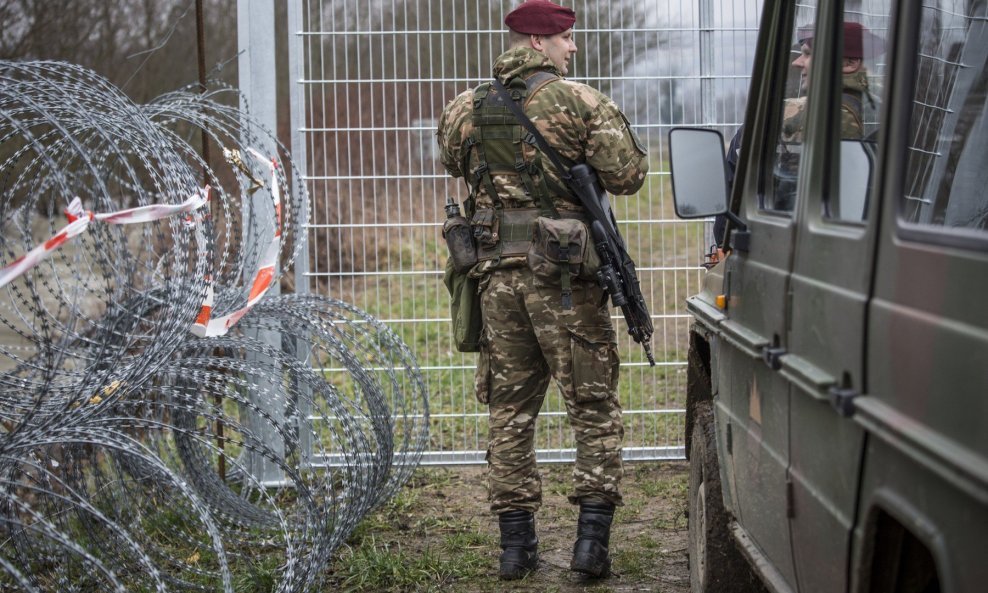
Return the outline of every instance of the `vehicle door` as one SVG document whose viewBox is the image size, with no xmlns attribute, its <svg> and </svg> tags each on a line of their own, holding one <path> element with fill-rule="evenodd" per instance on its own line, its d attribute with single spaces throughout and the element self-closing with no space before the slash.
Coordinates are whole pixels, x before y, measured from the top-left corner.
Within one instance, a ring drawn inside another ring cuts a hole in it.
<svg viewBox="0 0 988 593">
<path fill-rule="evenodd" d="M 988 285 L 988 154 L 988 5 L 984 2 L 910 2 L 899 19 L 914 31 L 897 51 L 903 64 L 894 67 L 895 86 L 889 90 L 899 100 L 888 111 L 895 125 L 888 139 L 892 168 L 877 255 L 876 279 L 868 319 L 868 390 L 855 404 L 855 420 L 869 429 L 860 506 L 863 522 L 881 513 L 891 515 L 928 548 L 936 564 L 937 591 L 982 591 L 988 581 L 985 540 L 988 523 L 988 378 L 988 309 L 984 303 Z M 863 541 L 862 562 L 868 562 L 868 541 Z"/>
<path fill-rule="evenodd" d="M 877 237 L 879 200 L 870 198 L 881 190 L 881 95 L 885 74 L 891 5 L 885 0 L 864 0 L 854 3 L 828 3 L 822 7 L 808 47 L 813 61 L 808 83 L 809 107 L 807 111 L 800 198 L 804 207 L 799 218 L 790 288 L 790 319 L 786 353 L 781 359 L 780 375 L 791 385 L 790 414 L 790 525 L 795 568 L 800 593 L 845 591 L 865 430 L 851 418 L 853 398 L 865 390 L 864 346 L 867 309 Z"/>
<path fill-rule="evenodd" d="M 815 3 L 780 2 L 765 6 L 749 104 L 732 194 L 732 209 L 743 219 L 747 230 L 733 230 L 725 272 L 726 319 L 721 323 L 721 338 L 712 359 L 716 361 L 718 381 L 716 405 L 718 449 L 727 453 L 721 464 L 726 506 L 736 515 L 741 539 L 750 542 L 773 568 L 772 578 L 793 591 L 796 585 L 787 518 L 790 408 L 788 381 L 778 372 L 781 356 L 789 348 L 787 331 L 789 312 L 789 280 L 796 238 L 796 221 L 802 207 L 796 197 L 800 180 L 801 140 L 789 134 L 784 142 L 782 129 L 793 109 L 806 102 L 800 91 L 799 73 L 790 69 L 797 23 L 813 22 L 817 11 Z"/>
</svg>

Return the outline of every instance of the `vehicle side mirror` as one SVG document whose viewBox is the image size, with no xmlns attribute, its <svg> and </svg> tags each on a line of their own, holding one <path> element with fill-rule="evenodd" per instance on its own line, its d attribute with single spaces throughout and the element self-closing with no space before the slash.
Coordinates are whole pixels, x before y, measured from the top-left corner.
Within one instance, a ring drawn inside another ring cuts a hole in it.
<svg viewBox="0 0 988 593">
<path fill-rule="evenodd" d="M 726 213 L 728 196 L 726 163 L 723 137 L 718 131 L 698 128 L 674 128 L 669 132 L 670 164 L 675 210 L 677 216 L 686 219 L 710 217 Z"/>
</svg>

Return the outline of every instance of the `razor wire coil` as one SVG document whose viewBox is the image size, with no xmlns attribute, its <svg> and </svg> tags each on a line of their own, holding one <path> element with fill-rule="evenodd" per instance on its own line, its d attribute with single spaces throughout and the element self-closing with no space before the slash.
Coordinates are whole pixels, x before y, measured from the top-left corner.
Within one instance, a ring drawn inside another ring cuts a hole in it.
<svg viewBox="0 0 988 593">
<path fill-rule="evenodd" d="M 415 470 L 428 436 L 428 395 L 414 355 L 394 332 L 353 305 L 323 297 L 264 294 L 299 257 L 307 208 L 307 190 L 283 146 L 241 107 L 235 89 L 180 90 L 138 106 L 107 81 L 85 68 L 58 62 L 0 62 L 0 270 L 9 270 L 40 245 L 45 249 L 29 269 L 8 274 L 0 288 L 0 541 L 0 588 L 28 591 L 233 591 L 235 575 L 267 565 L 277 591 L 316 590 L 328 560 L 364 515 L 392 496 Z M 124 225 L 114 224 L 139 209 L 191 203 L 199 191 L 209 202 L 176 215 Z M 227 158 L 208 167 L 192 139 L 202 129 Z M 210 338 L 195 337 L 192 327 L 218 317 L 228 322 Z M 90 217 L 75 236 L 58 235 L 78 216 Z"/>
</svg>

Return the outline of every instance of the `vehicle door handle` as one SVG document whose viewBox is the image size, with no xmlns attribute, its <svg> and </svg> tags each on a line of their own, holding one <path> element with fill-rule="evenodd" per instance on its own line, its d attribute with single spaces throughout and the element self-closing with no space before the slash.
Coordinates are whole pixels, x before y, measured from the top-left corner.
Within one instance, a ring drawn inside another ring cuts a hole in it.
<svg viewBox="0 0 988 593">
<path fill-rule="evenodd" d="M 764 362 L 771 370 L 776 371 L 780 370 L 782 366 L 781 357 L 786 354 L 786 350 L 783 347 L 766 345 L 762 347 L 762 357 Z"/>
<path fill-rule="evenodd" d="M 851 417 L 855 411 L 854 399 L 861 395 L 858 391 L 852 388 L 843 388 L 835 385 L 829 388 L 828 393 L 831 403 L 834 408 L 840 416 L 847 418 Z"/>
</svg>

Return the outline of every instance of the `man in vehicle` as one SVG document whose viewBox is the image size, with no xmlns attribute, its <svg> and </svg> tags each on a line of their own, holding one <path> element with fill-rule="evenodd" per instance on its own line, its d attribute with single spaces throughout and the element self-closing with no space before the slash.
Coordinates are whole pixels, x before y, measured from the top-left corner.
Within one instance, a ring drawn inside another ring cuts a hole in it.
<svg viewBox="0 0 988 593">
<path fill-rule="evenodd" d="M 844 39 L 842 69 L 841 127 L 843 139 L 860 139 L 864 137 L 864 128 L 863 115 L 866 100 L 873 108 L 875 103 L 868 87 L 868 76 L 864 63 L 866 38 L 871 45 L 875 37 L 859 23 L 846 21 L 843 25 Z M 800 70 L 799 88 L 801 96 L 791 99 L 787 99 L 783 117 L 782 139 L 787 142 L 802 142 L 804 120 L 812 59 L 813 33 L 812 27 L 800 28 L 800 52 L 796 59 L 792 61 L 792 66 Z"/>
<path fill-rule="evenodd" d="M 533 229 L 547 219 L 584 225 L 589 218 L 577 199 L 570 195 L 560 175 L 511 112 L 497 104 L 498 92 L 490 82 L 458 95 L 443 111 L 437 132 L 442 162 L 452 177 L 464 177 L 471 194 L 465 205 L 478 246 L 478 262 L 469 274 L 479 279 L 483 326 L 476 380 L 476 396 L 489 407 L 488 479 L 491 510 L 498 515 L 501 537 L 500 578 L 519 579 L 536 569 L 538 562 L 534 515 L 543 501 L 534 448 L 535 423 L 551 378 L 563 393 L 577 445 L 572 503 L 581 505 L 571 569 L 596 578 L 609 574 L 609 532 L 615 506 L 620 504 L 622 422 L 617 390 L 619 363 L 615 334 L 603 292 L 588 271 L 565 264 L 571 273 L 538 277 L 527 264 Z M 564 79 L 577 48 L 573 39 L 574 11 L 545 0 L 528 0 L 506 15 L 510 48 L 494 61 L 493 73 L 567 165 L 585 162 L 595 170 L 604 189 L 617 194 L 632 194 L 642 186 L 648 166 L 646 151 L 631 129 L 626 118 L 611 99 L 587 85 Z"/>
<path fill-rule="evenodd" d="M 843 139 L 861 139 L 865 137 L 864 115 L 866 106 L 875 107 L 875 102 L 868 85 L 868 74 L 864 62 L 865 55 L 872 56 L 879 54 L 880 40 L 859 23 L 846 21 L 843 25 L 844 39 L 842 69 L 841 130 Z M 798 29 L 799 54 L 790 64 L 799 70 L 798 95 L 785 101 L 780 139 L 779 165 L 777 170 L 781 176 L 795 177 L 795 170 L 798 166 L 798 156 L 793 150 L 794 146 L 802 143 L 804 136 L 804 123 L 807 106 L 812 58 L 814 29 L 811 25 Z M 729 171 L 728 188 L 732 185 L 740 155 L 743 130 L 743 125 L 733 137 L 728 148 L 726 157 Z M 713 234 L 719 246 L 723 244 L 726 219 L 722 215 L 715 220 Z M 779 200 L 776 205 L 778 210 L 791 210 L 791 200 Z M 790 197 L 796 186 L 790 183 L 789 191 L 776 192 L 781 196 Z"/>
</svg>

